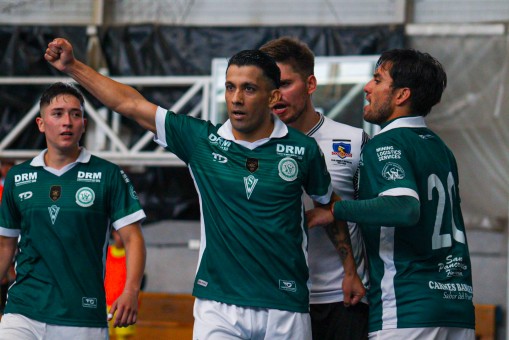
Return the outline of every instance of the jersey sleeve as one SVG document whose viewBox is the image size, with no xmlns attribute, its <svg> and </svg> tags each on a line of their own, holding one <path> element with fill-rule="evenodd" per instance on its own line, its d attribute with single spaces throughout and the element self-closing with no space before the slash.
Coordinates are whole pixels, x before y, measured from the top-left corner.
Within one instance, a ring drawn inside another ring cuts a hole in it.
<svg viewBox="0 0 509 340">
<path fill-rule="evenodd" d="M 110 197 L 111 207 L 110 218 L 115 229 L 119 229 L 130 224 L 143 220 L 146 216 L 140 204 L 135 190 L 130 180 L 125 172 L 117 167 L 112 173 L 112 177 L 110 183 Z"/>
<path fill-rule="evenodd" d="M 323 204 L 329 204 L 333 190 L 330 175 L 327 169 L 323 153 L 315 141 L 313 148 L 310 148 L 310 157 L 308 160 L 308 175 L 304 182 L 304 189 L 309 196 L 316 202 Z"/>
<path fill-rule="evenodd" d="M 156 114 L 156 122 L 157 134 L 154 138 L 154 141 L 169 151 L 173 153 L 187 164 L 192 156 L 197 139 L 204 135 L 204 134 L 209 124 L 209 122 L 182 114 L 176 114 L 159 107 Z"/>
<path fill-rule="evenodd" d="M 366 180 L 371 183 L 370 187 L 376 188 L 375 196 L 410 196 L 419 200 L 418 191 L 414 172 L 412 164 L 418 164 L 418 160 L 411 160 L 414 156 L 409 147 L 402 144 L 401 138 L 393 138 L 389 136 L 382 136 L 383 138 L 374 139 L 364 147 L 363 153 L 364 173 L 368 178 Z"/>
<path fill-rule="evenodd" d="M 20 233 L 21 225 L 21 218 L 13 196 L 13 183 L 12 170 L 7 176 L 4 183 L 4 187 L 2 201 L 0 204 L 0 236 L 11 237 L 18 237 Z"/>
</svg>

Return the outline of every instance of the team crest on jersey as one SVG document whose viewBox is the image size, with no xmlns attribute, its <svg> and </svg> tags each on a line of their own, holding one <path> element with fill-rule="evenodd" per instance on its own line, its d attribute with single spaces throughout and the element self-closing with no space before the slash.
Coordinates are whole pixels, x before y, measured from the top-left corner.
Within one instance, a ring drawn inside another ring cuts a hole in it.
<svg viewBox="0 0 509 340">
<path fill-rule="evenodd" d="M 54 202 L 58 200 L 61 196 L 61 186 L 55 185 L 56 186 L 51 186 L 49 195 L 50 199 Z"/>
<path fill-rule="evenodd" d="M 244 181 L 247 198 L 249 200 L 251 195 L 253 192 L 256 185 L 258 181 L 259 180 L 252 175 L 251 175 L 247 177 L 244 177 Z"/>
<path fill-rule="evenodd" d="M 382 171 L 382 176 L 387 180 L 392 181 L 404 179 L 405 175 L 405 171 L 404 170 L 400 165 L 396 163 L 388 162 L 384 167 Z"/>
<path fill-rule="evenodd" d="M 258 159 L 252 158 L 247 158 L 246 163 L 246 167 L 251 173 L 255 173 L 253 172 L 257 171 L 259 164 Z"/>
<path fill-rule="evenodd" d="M 89 207 L 93 205 L 95 199 L 95 195 L 94 191 L 90 188 L 86 187 L 82 187 L 84 188 L 81 188 L 77 191 L 75 196 L 77 204 L 82 207 Z"/>
<path fill-rule="evenodd" d="M 342 159 L 349 158 L 353 157 L 352 156 L 351 150 L 352 148 L 351 141 L 347 140 L 333 140 L 332 147 L 332 155 L 335 155 Z"/>
<path fill-rule="evenodd" d="M 52 207 L 48 207 L 48 209 L 51 221 L 54 226 L 54 224 L 57 218 L 60 209 L 61 208 L 55 205 L 50 206 Z"/>
<path fill-rule="evenodd" d="M 279 175 L 282 179 L 289 182 L 293 181 L 297 178 L 298 172 L 298 165 L 296 161 L 292 158 L 290 157 L 286 157 L 282 159 L 281 160 L 278 165 Z"/>
<path fill-rule="evenodd" d="M 208 138 L 211 145 L 216 145 L 222 149 L 222 150 L 227 151 L 231 145 L 231 141 L 226 140 L 223 138 L 211 133 Z"/>
</svg>

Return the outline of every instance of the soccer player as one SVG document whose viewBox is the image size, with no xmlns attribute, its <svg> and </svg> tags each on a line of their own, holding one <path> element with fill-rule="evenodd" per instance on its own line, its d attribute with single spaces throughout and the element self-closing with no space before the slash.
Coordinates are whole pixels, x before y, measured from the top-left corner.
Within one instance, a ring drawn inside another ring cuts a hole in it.
<svg viewBox="0 0 509 340">
<path fill-rule="evenodd" d="M 127 279 L 123 292 L 113 305 L 111 313 L 116 312 L 115 325 L 124 327 L 136 322 L 139 291 L 145 263 L 145 248 L 140 226 L 140 222 L 145 216 L 132 185 L 127 176 L 118 166 L 90 154 L 79 142 L 85 130 L 86 122 L 83 109 L 84 100 L 82 94 L 70 84 L 56 83 L 45 90 L 40 101 L 40 116 L 35 119 L 39 130 L 45 135 L 47 148 L 33 159 L 14 166 L 7 175 L 0 213 L 0 275 L 4 275 L 11 262 L 16 249 L 16 280 L 9 290 L 5 313 L 0 323 L 0 339 L 108 339 L 108 334 L 105 295 L 103 280 L 104 264 L 111 226 L 118 230 L 126 247 L 127 259 Z"/>
<path fill-rule="evenodd" d="M 309 262 L 311 283 L 310 298 L 310 313 L 312 324 L 313 339 L 320 340 L 349 339 L 366 339 L 368 330 L 368 308 L 364 285 L 368 284 L 367 269 L 365 265 L 365 253 L 360 231 L 355 223 L 348 223 L 348 230 L 345 223 L 337 223 L 309 230 Z M 317 81 L 314 75 L 314 55 L 306 44 L 294 38 L 282 37 L 265 43 L 260 49 L 275 59 L 281 71 L 281 99 L 273 107 L 273 111 L 285 123 L 314 138 L 318 143 L 324 153 L 328 170 L 331 175 L 334 192 L 344 199 L 353 199 L 357 194 L 357 173 L 361 150 L 368 137 L 361 129 L 336 122 L 315 110 L 311 97 L 317 88 Z M 356 303 L 362 298 L 362 302 Z"/>
<path fill-rule="evenodd" d="M 155 133 L 157 142 L 186 162 L 190 170 L 200 197 L 202 230 L 199 260 L 193 291 L 196 300 L 194 310 L 194 339 L 311 339 L 310 329 L 307 254 L 307 229 L 301 195 L 304 188 L 316 202 L 328 205 L 332 192 L 330 178 L 322 155 L 316 141 L 287 126 L 271 113 L 270 106 L 279 100 L 280 71 L 274 60 L 263 52 L 256 50 L 244 50 L 230 58 L 226 72 L 225 95 L 229 119 L 223 124 L 213 125 L 209 122 L 170 112 L 149 102 L 132 88 L 101 75 L 74 58 L 70 42 L 59 38 L 48 44 L 45 57 L 53 66 L 71 76 L 111 109 L 137 121 L 143 127 Z"/>
<path fill-rule="evenodd" d="M 410 49 L 397 49 L 384 52 L 378 60 L 373 78 L 365 87 L 367 104 L 364 108 L 364 120 L 381 126 L 381 131 L 368 142 L 363 150 L 360 168 L 359 201 L 342 201 L 334 203 L 332 212 L 318 207 L 308 213 L 310 227 L 328 222 L 333 219 L 350 220 L 360 223 L 369 260 L 370 288 L 368 295 L 370 306 L 369 337 L 375 339 L 474 339 L 474 314 L 471 266 L 464 223 L 461 213 L 457 165 L 453 154 L 440 138 L 426 126 L 424 118 L 440 100 L 447 83 L 446 74 L 441 64 L 429 54 Z"/>
</svg>

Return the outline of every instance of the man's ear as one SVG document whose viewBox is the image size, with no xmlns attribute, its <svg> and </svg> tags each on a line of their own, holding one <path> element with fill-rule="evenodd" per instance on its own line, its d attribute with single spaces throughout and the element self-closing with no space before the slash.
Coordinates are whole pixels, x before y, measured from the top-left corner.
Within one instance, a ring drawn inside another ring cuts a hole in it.
<svg viewBox="0 0 509 340">
<path fill-rule="evenodd" d="M 43 133 L 45 132 L 44 121 L 41 116 L 37 116 L 39 117 L 36 117 L 36 123 L 40 132 Z"/>
<path fill-rule="evenodd" d="M 397 89 L 397 93 L 395 97 L 396 103 L 396 105 L 400 106 L 406 104 L 410 100 L 411 96 L 411 92 L 410 88 L 404 87 L 405 88 L 401 88 Z"/>
<path fill-rule="evenodd" d="M 281 100 L 282 95 L 279 89 L 274 89 L 273 91 L 272 89 L 269 99 L 269 107 L 272 108 L 277 102 Z"/>
<path fill-rule="evenodd" d="M 316 91 L 317 87 L 317 81 L 315 76 L 314 75 L 310 75 L 307 79 L 306 81 L 307 91 L 309 95 L 310 95 Z"/>
</svg>

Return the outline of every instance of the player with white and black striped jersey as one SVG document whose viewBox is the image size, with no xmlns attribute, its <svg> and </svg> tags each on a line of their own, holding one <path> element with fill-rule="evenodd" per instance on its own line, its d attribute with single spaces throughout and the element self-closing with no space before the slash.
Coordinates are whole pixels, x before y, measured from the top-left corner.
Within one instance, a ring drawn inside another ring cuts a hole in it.
<svg viewBox="0 0 509 340">
<path fill-rule="evenodd" d="M 368 277 L 364 247 L 360 231 L 355 223 L 348 222 L 348 226 L 333 224 L 318 228 L 314 228 L 309 231 L 309 262 L 311 283 L 310 298 L 310 312 L 312 323 L 313 340 L 357 339 L 361 340 L 367 338 L 368 305 L 364 293 L 364 286 L 368 286 Z M 324 155 L 335 193 L 345 199 L 354 199 L 356 196 L 358 165 L 362 148 L 369 136 L 361 129 L 337 122 L 315 111 L 311 97 L 318 85 L 314 74 L 314 55 L 307 45 L 295 38 L 283 37 L 268 42 L 260 48 L 275 59 L 281 71 L 281 100 L 274 105 L 273 110 L 286 124 L 299 130 L 316 140 Z M 312 204 L 308 204 L 308 208 L 312 208 Z"/>
</svg>

